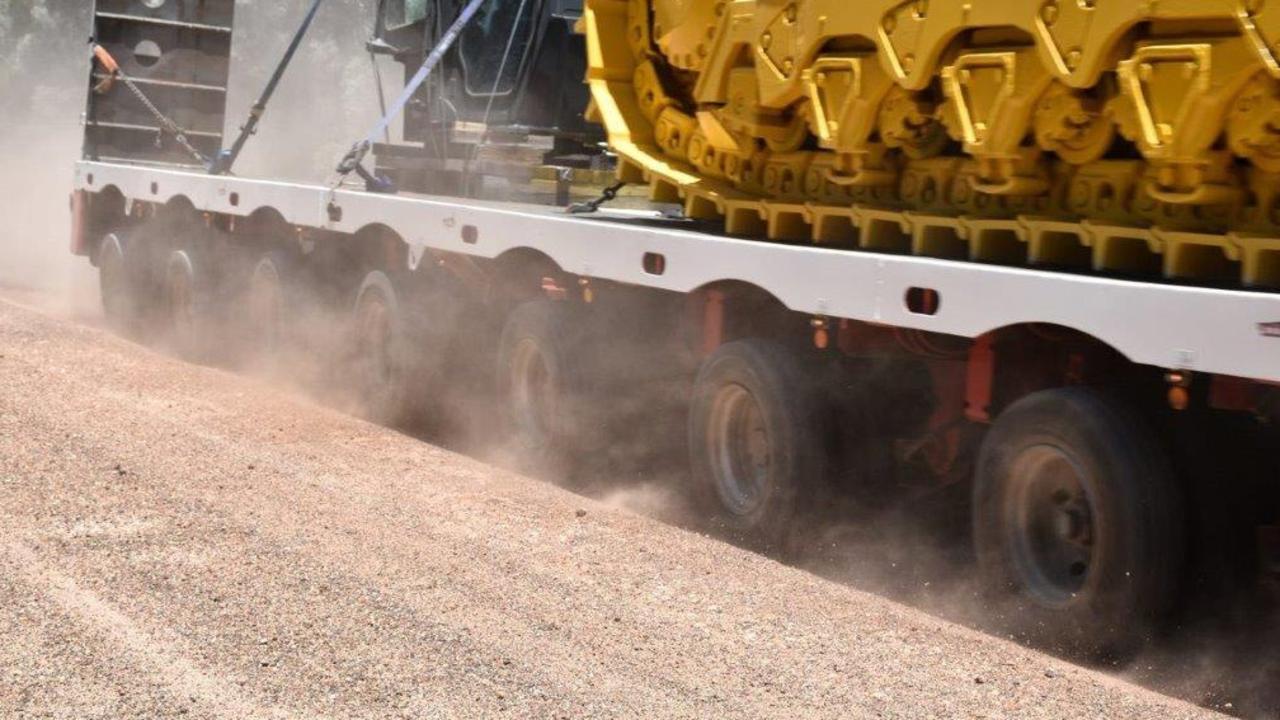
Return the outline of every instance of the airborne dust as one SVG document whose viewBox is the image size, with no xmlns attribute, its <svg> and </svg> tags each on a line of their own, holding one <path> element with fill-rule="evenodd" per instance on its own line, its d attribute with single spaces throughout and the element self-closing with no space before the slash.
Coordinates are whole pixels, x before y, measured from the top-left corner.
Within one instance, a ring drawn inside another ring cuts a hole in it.
<svg viewBox="0 0 1280 720">
<path fill-rule="evenodd" d="M 12 291 L 21 289 L 29 301 L 83 317 L 96 311 L 96 277 L 85 260 L 69 256 L 69 197 L 73 162 L 79 157 L 90 48 L 92 2 L 57 0 L 0 0 L 0 215 L 5 224 L 0 234 L 0 285 Z M 258 136 L 249 144 L 237 168 L 238 172 L 298 180 L 325 178 L 355 137 L 360 137 L 379 114 L 369 58 L 361 51 L 373 14 L 374 0 L 351 0 L 327 4 L 279 91 Z M 305 2 L 237 3 L 237 32 L 228 105 L 228 144 L 267 80 Z M 389 85 L 398 75 L 387 65 L 385 79 Z"/>
<path fill-rule="evenodd" d="M 96 278 L 81 263 L 73 262 L 68 253 L 71 162 L 77 157 L 81 136 L 80 119 L 83 103 L 84 54 L 89 12 L 86 5 L 52 13 L 41 3 L 0 2 L 0 219 L 0 287 L 25 291 L 28 300 L 64 311 L 92 309 Z"/>
<path fill-rule="evenodd" d="M 79 154 L 90 3 L 0 0 L 0 219 L 0 295 L 81 321 L 98 322 L 97 278 L 87 261 L 68 254 L 70 169 Z M 823 520 L 785 560 L 841 582 L 900 600 L 953 620 L 994 631 L 971 582 L 972 566 L 953 507 L 965 499 L 963 489 L 920 496 L 858 522 Z M 370 64 L 362 50 L 374 1 L 362 0 L 327 5 L 238 168 L 242 175 L 324 181 L 352 139 L 361 135 L 378 114 Z M 1189 622 L 1118 673 L 1124 677 L 1195 702 L 1247 716 L 1278 716 L 1274 633 L 1251 633 L 1239 607 L 1229 603 L 1218 620 Z M 562 476 L 547 477 L 588 495 L 677 524 L 703 530 L 681 487 L 687 481 L 678 401 L 650 409 L 645 423 L 617 436 L 608 450 Z M 234 131 L 270 71 L 305 0 L 274 3 L 238 3 L 238 32 L 228 108 L 228 130 Z M 524 464 L 509 447 L 487 444 L 477 430 L 492 420 L 492 409 L 464 396 L 443 399 L 461 419 L 448 427 L 406 428 L 428 439 L 506 465 Z M 329 402 L 349 402 L 326 390 L 326 370 L 314 354 L 299 354 L 280 376 Z M 321 335 L 334 318 L 318 313 L 301 323 L 313 337 Z M 389 92 L 399 77 L 397 66 L 383 66 Z M 678 384 L 660 389 L 667 398 L 682 392 Z"/>
</svg>

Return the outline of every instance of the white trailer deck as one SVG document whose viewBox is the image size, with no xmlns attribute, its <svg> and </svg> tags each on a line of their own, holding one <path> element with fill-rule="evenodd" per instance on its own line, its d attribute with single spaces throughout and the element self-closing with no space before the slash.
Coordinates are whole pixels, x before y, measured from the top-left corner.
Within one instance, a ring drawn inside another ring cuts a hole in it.
<svg viewBox="0 0 1280 720">
<path fill-rule="evenodd" d="M 721 237 L 678 227 L 665 227 L 606 210 L 592 216 L 573 216 L 557 208 L 403 194 L 394 196 L 314 185 L 209 175 L 148 167 L 85 161 L 76 166 L 75 187 L 92 193 L 114 187 L 130 202 L 164 203 L 183 196 L 201 211 L 244 217 L 271 207 L 294 226 L 353 234 L 374 224 L 390 228 L 408 244 L 410 264 L 415 266 L 429 249 L 492 259 L 522 247 L 542 252 L 568 274 L 678 292 L 689 292 L 719 281 L 741 281 L 768 291 L 790 309 L 819 317 L 847 319 L 973 338 L 1004 327 L 1028 323 L 1049 323 L 1078 330 L 1103 341 L 1136 363 L 1280 383 L 1280 293 L 1207 288 L 945 260 Z M 935 314 L 912 313 L 905 298 L 912 287 L 935 290 L 940 301 Z M 647 271 L 645 258 L 654 253 L 663 258 L 661 275 Z"/>
</svg>

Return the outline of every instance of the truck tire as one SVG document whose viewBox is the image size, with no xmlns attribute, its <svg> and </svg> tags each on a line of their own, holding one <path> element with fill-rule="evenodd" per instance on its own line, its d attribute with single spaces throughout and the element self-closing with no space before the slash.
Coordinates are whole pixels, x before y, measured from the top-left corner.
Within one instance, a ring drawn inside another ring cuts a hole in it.
<svg viewBox="0 0 1280 720">
<path fill-rule="evenodd" d="M 126 238 L 118 233 L 109 233 L 101 239 L 96 257 L 100 282 L 100 294 L 104 317 L 111 328 L 126 335 L 136 334 L 141 319 L 140 304 L 139 272 L 131 258 L 126 256 Z"/>
<path fill-rule="evenodd" d="M 797 516 L 820 501 L 815 495 L 825 487 L 827 464 L 827 410 L 799 353 L 767 340 L 742 340 L 724 344 L 704 362 L 694 384 L 689 416 L 689 441 L 696 496 L 707 513 L 741 540 L 786 550 Z"/>
<path fill-rule="evenodd" d="M 1123 657 L 1137 650 L 1172 606 L 1186 553 L 1181 493 L 1166 455 L 1145 420 L 1129 406 L 1088 388 L 1066 388 L 1037 392 L 1014 403 L 999 416 L 983 441 L 974 482 L 973 533 L 979 567 L 987 588 L 1005 601 L 1010 629 L 1035 643 L 1094 658 Z"/>
<path fill-rule="evenodd" d="M 292 345 L 296 337 L 297 324 L 305 320 L 298 316 L 297 297 L 299 291 L 296 265 L 283 251 L 269 251 L 245 266 L 243 284 L 243 312 L 239 314 L 239 335 L 242 345 L 241 359 L 252 368 L 271 370 Z"/>
<path fill-rule="evenodd" d="M 358 413 L 375 422 L 392 425 L 403 422 L 408 414 L 409 348 L 401 299 L 388 275 L 379 269 L 367 273 L 357 293 L 352 319 L 352 341 L 349 367 L 357 394 Z"/>
<path fill-rule="evenodd" d="M 581 326 L 576 307 L 566 302 L 535 300 L 519 305 L 509 316 L 502 333 L 498 349 L 496 380 L 497 396 L 507 433 L 522 461 L 542 470 L 557 469 L 575 451 L 590 443 L 592 430 L 590 394 L 581 358 L 579 333 Z"/>
<path fill-rule="evenodd" d="M 192 248 L 171 250 L 165 263 L 161 280 L 161 318 L 164 343 L 181 358 L 197 362 L 205 360 L 216 342 L 216 336 L 221 330 L 215 321 L 217 306 L 215 279 L 209 263 Z"/>
</svg>

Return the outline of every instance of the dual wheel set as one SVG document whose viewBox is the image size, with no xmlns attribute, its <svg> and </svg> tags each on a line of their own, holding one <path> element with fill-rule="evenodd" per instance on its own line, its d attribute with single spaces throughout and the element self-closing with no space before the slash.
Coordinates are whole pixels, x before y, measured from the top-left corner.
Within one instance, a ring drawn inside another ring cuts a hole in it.
<svg viewBox="0 0 1280 720">
<path fill-rule="evenodd" d="M 1009 405 L 983 434 L 977 454 L 970 508 L 973 543 L 983 589 L 1005 628 L 1041 644 L 1096 656 L 1130 652 L 1143 641 L 1175 602 L 1186 552 L 1182 493 L 1165 449 L 1148 419 L 1122 400 L 1098 390 L 1074 386 L 1032 393 Z M 728 341 L 700 362 L 688 397 L 687 436 L 694 495 L 706 516 L 732 535 L 754 545 L 776 547 L 831 502 L 840 443 L 858 442 L 848 436 L 875 428 L 875 410 L 853 407 L 858 398 L 834 391 L 829 365 L 813 350 L 765 337 Z M 494 326 L 495 346 L 482 356 L 496 359 L 491 381 L 505 432 L 525 454 L 543 456 L 604 450 L 613 432 L 604 418 L 618 388 L 593 361 L 604 333 L 592 334 L 577 302 L 536 299 L 514 304 Z M 258 355 L 280 351 L 300 319 L 304 284 L 294 266 L 271 252 L 236 264 L 236 281 L 213 283 L 190 250 L 176 249 L 139 270 L 125 238 L 112 234 L 103 239 L 98 256 L 106 316 L 126 328 L 151 314 L 174 347 L 184 352 L 219 341 L 209 322 L 223 302 Z M 407 296 L 384 271 L 371 270 L 346 298 L 343 365 L 367 415 L 379 421 L 397 422 L 408 400 L 447 374 L 441 346 L 457 336 L 438 331 L 449 298 L 428 292 Z M 644 383 L 631 383 L 632 392 L 646 392 Z"/>
<path fill-rule="evenodd" d="M 284 325 L 292 268 L 284 253 L 268 252 L 246 263 L 243 256 L 225 253 L 215 256 L 187 246 L 160 251 L 147 247 L 146 235 L 120 232 L 106 235 L 99 244 L 96 260 L 99 270 L 101 299 L 105 318 L 113 328 L 129 336 L 161 345 L 189 360 L 227 359 L 229 353 L 251 362 L 278 352 L 288 332 Z"/>
<path fill-rule="evenodd" d="M 980 596 L 1000 627 L 1038 644 L 1091 657 L 1119 657 L 1133 652 L 1148 638 L 1175 603 L 1186 551 L 1182 492 L 1166 454 L 1148 420 L 1123 402 L 1094 389 L 1076 387 L 1045 390 L 1027 395 L 1007 408 L 984 434 L 977 452 L 970 506 L 971 535 L 981 580 Z M 727 343 L 705 361 L 695 382 L 690 417 L 691 460 L 708 507 L 737 531 L 777 541 L 829 500 L 833 458 L 842 457 L 829 440 L 857 443 L 847 432 L 873 429 L 877 422 L 870 410 L 848 404 L 876 400 L 832 395 L 832 386 L 806 352 L 759 339 Z M 854 482 L 876 481 L 855 472 Z M 886 464 L 863 465 L 885 473 Z M 871 442 L 885 446 L 892 440 L 877 437 Z"/>
</svg>

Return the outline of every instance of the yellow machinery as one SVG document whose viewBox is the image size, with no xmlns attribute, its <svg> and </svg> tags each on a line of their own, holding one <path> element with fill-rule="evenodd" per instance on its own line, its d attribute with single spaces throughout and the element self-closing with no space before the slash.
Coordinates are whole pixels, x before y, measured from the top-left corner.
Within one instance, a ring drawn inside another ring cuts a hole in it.
<svg viewBox="0 0 1280 720">
<path fill-rule="evenodd" d="M 620 180 L 647 183 L 655 200 L 681 203 L 691 218 L 722 221 L 730 234 L 943 257 L 1164 277 L 1208 284 L 1280 288 L 1280 0 L 587 0 L 582 30 L 587 34 L 593 117 L 603 124 L 620 162 Z"/>
</svg>

